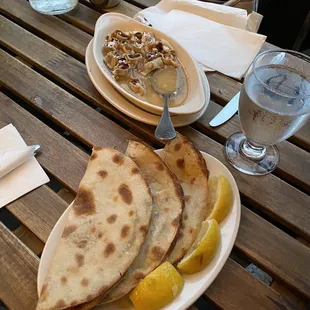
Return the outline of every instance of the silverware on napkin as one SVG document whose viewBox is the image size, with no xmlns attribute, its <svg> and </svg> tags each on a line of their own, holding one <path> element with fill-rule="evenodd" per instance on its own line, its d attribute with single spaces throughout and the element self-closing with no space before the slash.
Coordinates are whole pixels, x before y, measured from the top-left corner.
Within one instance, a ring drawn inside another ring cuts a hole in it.
<svg viewBox="0 0 310 310">
<path fill-rule="evenodd" d="M 28 160 L 34 156 L 36 152 L 40 147 L 39 145 L 34 145 L 30 146 L 27 146 L 22 148 L 16 149 L 10 151 L 0 152 L 0 178 L 1 178 L 21 165 Z"/>
<path fill-rule="evenodd" d="M 220 125 L 224 123 L 230 119 L 238 110 L 238 106 L 240 94 L 240 92 L 238 92 L 226 105 L 210 122 L 209 124 L 211 127 L 215 127 Z"/>
</svg>

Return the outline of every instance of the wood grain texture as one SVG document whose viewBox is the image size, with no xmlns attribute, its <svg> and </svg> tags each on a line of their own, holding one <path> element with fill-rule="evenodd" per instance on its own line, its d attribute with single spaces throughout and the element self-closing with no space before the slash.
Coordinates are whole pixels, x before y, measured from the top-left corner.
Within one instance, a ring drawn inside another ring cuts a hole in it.
<svg viewBox="0 0 310 310">
<path fill-rule="evenodd" d="M 4 0 L 0 0 L 0 11 L 22 25 L 28 27 L 33 31 L 38 28 L 40 29 L 40 34 L 59 44 L 64 50 L 68 51 L 80 59 L 84 59 L 84 57 L 87 45 L 91 38 L 90 36 L 85 40 L 76 40 L 74 43 L 79 46 L 72 47 L 66 39 L 67 34 L 63 31 L 66 29 L 66 23 L 62 23 L 57 17 L 48 16 L 48 20 L 44 21 L 45 16 L 35 13 L 30 7 L 26 1 L 20 0 L 11 0 L 12 6 Z M 222 100 L 220 95 L 214 98 L 224 103 L 224 102 L 231 99 L 241 88 L 241 84 L 233 79 L 218 73 L 212 73 L 213 78 L 209 76 L 212 96 L 222 93 L 224 97 Z M 310 121 L 293 136 L 289 140 L 301 146 L 310 152 Z M 92 14 L 88 18 L 85 27 L 91 27 L 93 31 L 97 17 Z M 74 33 L 74 26 L 72 29 L 72 25 L 67 24 L 70 38 L 79 37 L 80 30 L 76 28 L 76 33 Z M 77 24 L 77 19 L 73 16 L 68 15 L 67 20 L 73 23 Z M 52 31 L 46 26 L 51 24 Z M 40 17 L 33 16 L 30 14 L 36 14 Z M 85 24 L 82 19 L 79 23 Z M 19 14 L 15 8 L 18 7 Z M 22 17 L 26 14 L 25 18 Z M 117 9 L 111 9 L 112 11 Z M 67 45 L 70 45 L 68 49 Z"/>
<path fill-rule="evenodd" d="M 13 231 L 14 235 L 26 246 L 35 254 L 37 255 L 41 253 L 44 247 L 44 243 L 33 233 L 24 225 L 22 223 L 18 228 Z"/>
<path fill-rule="evenodd" d="M 206 297 L 210 298 L 218 304 L 220 308 L 232 310 L 246 310 L 250 309 L 253 310 L 275 310 L 298 309 L 295 306 L 288 303 L 276 292 L 272 290 L 262 282 L 253 277 L 250 273 L 244 274 L 242 267 L 232 260 L 228 260 L 220 273 L 211 286 L 206 290 Z M 228 276 L 225 280 L 221 275 L 223 272 Z M 232 292 L 231 296 L 227 298 L 227 292 Z M 227 281 L 230 277 L 234 279 L 234 281 Z M 219 289 L 218 285 L 223 289 Z M 226 281 L 228 282 L 221 282 Z"/>
<path fill-rule="evenodd" d="M 213 140 L 199 132 L 189 127 L 178 130 L 183 134 L 189 138 L 196 146 L 200 150 L 208 153 L 220 160 L 230 171 L 233 175 L 238 185 L 240 191 L 245 200 L 251 203 L 271 216 L 275 218 L 280 222 L 294 230 L 299 234 L 304 235 L 307 240 L 310 236 L 310 228 L 309 226 L 310 210 L 304 207 L 310 205 L 310 196 L 302 192 L 290 185 L 286 183 L 279 178 L 271 174 L 259 178 L 250 176 L 240 173 L 231 166 L 227 161 L 224 155 L 222 146 Z"/>
<path fill-rule="evenodd" d="M 105 119 L 96 112 L 84 105 L 57 86 L 48 81 L 10 56 L 2 52 L 4 61 L 3 67 L 9 69 L 3 75 L 3 83 L 14 92 L 18 92 L 25 99 L 30 103 L 34 104 L 38 109 L 51 116 L 72 133 L 80 138 L 84 142 L 89 145 L 97 144 L 109 141 L 101 129 L 101 122 Z M 302 206 L 307 205 L 308 197 L 279 179 L 271 175 L 264 177 L 267 182 L 261 182 L 262 178 L 253 178 L 239 174 L 230 167 L 236 176 L 241 179 L 249 194 L 240 186 L 242 192 L 250 198 L 263 205 L 271 214 L 275 214 L 283 223 L 284 217 L 288 225 L 309 236 L 308 226 L 309 212 Z M 277 207 L 278 212 L 267 207 L 270 205 L 270 197 L 261 194 L 254 190 L 257 185 L 264 192 L 268 191 L 276 198 L 272 201 Z M 296 213 L 283 208 L 283 203 L 291 201 L 294 206 Z M 119 138 L 123 143 L 124 149 L 126 136 L 117 134 L 114 136 Z M 35 97 L 40 98 L 41 105 L 36 105 L 34 99 Z M 219 145 L 216 152 L 221 154 L 221 159 L 224 160 L 222 153 Z M 90 131 L 88 128 L 97 126 L 99 129 Z M 88 124 L 92 122 L 92 126 L 80 126 L 80 124 Z M 195 141 L 197 135 L 191 135 L 191 140 Z M 59 104 L 60 97 L 62 102 L 67 102 L 67 105 Z M 295 194 L 286 197 L 283 193 Z M 200 134 L 201 139 L 207 139 L 214 142 Z M 109 124 L 114 125 L 111 121 L 106 120 Z M 25 76 L 29 77 L 26 79 L 19 79 Z M 87 113 L 84 111 L 90 111 L 94 114 Z M 110 130 L 112 132 L 111 126 L 107 126 Z M 142 131 L 147 126 L 142 126 Z M 193 131 L 188 129 L 188 134 Z M 74 108 L 79 105 L 80 109 Z M 58 97 L 54 97 L 57 92 Z M 274 183 L 274 187 L 269 185 Z M 70 118 L 66 117 L 71 114 Z M 252 184 L 248 182 L 252 180 Z M 11 72 L 11 77 L 8 72 Z"/>
<path fill-rule="evenodd" d="M 67 130 L 86 144 L 90 146 L 103 144 L 111 146 L 108 139 L 111 139 L 114 128 L 113 124 L 110 120 L 105 120 L 111 124 L 107 132 L 101 130 L 104 117 L 85 105 L 75 98 L 71 96 L 63 90 L 4 52 L 0 52 L 3 60 L 2 83 L 12 91 L 44 113 L 55 120 Z M 254 178 L 241 174 L 236 171 L 229 165 L 227 165 L 239 182 L 241 192 L 279 220 L 309 238 L 310 234 L 310 229 L 308 223 L 310 216 L 310 211 L 304 205 L 310 204 L 310 197 L 284 182 L 273 175 L 268 175 L 261 178 Z M 194 143 L 197 137 L 204 148 L 199 148 L 213 154 L 205 147 L 209 142 L 212 147 L 212 151 L 221 161 L 226 162 L 222 152 L 222 147 L 216 142 L 192 129 L 188 128 L 186 134 Z M 123 150 L 126 148 L 126 138 L 130 138 L 130 134 L 120 129 L 123 132 L 119 132 L 112 136 L 118 138 Z M 290 209 L 284 207 L 284 203 L 288 203 L 294 206 L 294 212 Z M 40 98 L 40 105 L 36 104 L 35 98 Z M 146 126 L 142 126 L 140 130 L 143 131 Z M 268 193 L 268 195 L 261 195 L 261 193 Z M 153 138 L 153 131 L 151 135 Z"/>
<path fill-rule="evenodd" d="M 12 310 L 19 310 L 24 309 L 31 310 L 36 308 L 37 297 L 36 282 L 36 278 L 39 260 L 34 254 L 23 245 L 19 239 L 15 236 L 0 222 L 0 262 L 1 260 L 0 269 L 0 299 Z"/>
<path fill-rule="evenodd" d="M 304 189 L 308 193 L 310 193 L 310 174 L 305 167 L 310 166 L 310 153 L 287 141 L 283 141 L 277 145 L 280 152 L 280 161 L 276 173 L 291 183 L 295 184 Z M 237 115 L 233 116 L 229 121 L 220 126 L 214 128 L 209 125 L 209 123 L 215 115 L 216 115 L 221 111 L 222 107 L 211 100 L 207 111 L 194 125 L 194 127 L 203 133 L 214 138 L 224 144 L 226 140 L 231 134 L 241 131 L 239 119 Z"/>
<path fill-rule="evenodd" d="M 61 197 L 61 198 L 69 204 L 71 204 L 75 198 L 75 194 L 64 188 L 63 188 L 61 189 L 56 193 Z"/>
<path fill-rule="evenodd" d="M 68 206 L 58 195 L 45 185 L 44 185 L 31 192 L 30 192 L 6 206 L 7 209 L 13 214 L 34 234 L 43 242 L 45 243 L 52 228 L 56 223 L 59 218 Z M 3 97 L 1 97 L 1 103 L 9 101 L 3 101 Z"/>
<path fill-rule="evenodd" d="M 306 268 L 310 261 L 310 249 L 300 243 L 273 225 L 246 208 L 242 206 L 241 223 L 236 241 L 235 246 L 248 257 L 257 265 L 267 272 L 273 277 L 279 279 L 279 274 L 282 282 L 283 281 L 288 285 L 293 287 L 307 298 L 310 299 L 310 268 Z"/>
<path fill-rule="evenodd" d="M 39 34 L 45 38 L 47 38 L 53 42 L 59 43 L 65 50 L 69 51 L 83 61 L 84 58 L 86 47 L 92 37 L 83 31 L 65 22 L 54 16 L 44 15 L 40 14 L 33 10 L 27 1 L 23 0 L 14 0 L 8 1 L 4 0 L 0 0 L 0 12 L 19 22 L 24 26 Z"/>
<path fill-rule="evenodd" d="M 1 108 L 0 119 L 0 127 L 3 127 L 11 122 L 16 127 L 28 145 L 39 144 L 40 146 L 40 151 L 36 156 L 37 159 L 43 167 L 59 181 L 64 184 L 73 191 L 77 189 L 80 181 L 85 172 L 88 159 L 88 155 L 70 142 L 47 126 L 7 97 L 0 93 Z"/>
<path fill-rule="evenodd" d="M 81 156 L 82 152 L 69 142 L 54 132 L 49 128 L 9 99 L 0 94 L 0 112 L 0 125 L 1 127 L 10 122 L 15 125 L 27 143 L 31 143 L 34 139 L 41 145 L 42 151 L 37 158 L 41 165 L 57 177 L 57 178 L 74 192 L 76 191 L 79 182 L 85 170 L 86 163 L 88 155 Z M 61 151 L 67 155 L 65 159 L 63 156 L 57 157 L 55 161 L 50 151 L 51 147 L 56 154 Z M 236 282 L 233 277 L 229 276 L 229 285 L 233 286 L 234 284 L 242 287 L 242 283 L 237 283 L 240 279 Z M 245 278 L 249 275 L 243 268 L 239 266 L 239 272 L 243 273 Z M 286 305 L 280 295 L 277 295 L 277 301 L 282 305 Z M 225 286 L 228 285 L 225 279 L 221 282 L 224 287 L 217 288 L 221 291 L 225 290 Z M 225 295 L 225 299 L 227 298 L 234 299 L 235 291 L 231 297 L 228 290 Z M 37 235 L 41 240 L 47 237 L 44 230 L 44 235 Z M 258 306 L 260 302 L 265 303 L 264 297 L 262 301 L 258 300 L 253 301 Z M 52 218 L 49 222 L 56 222 L 57 218 L 56 215 L 53 221 Z M 239 298 L 246 293 L 241 290 Z M 37 229 L 37 234 L 42 234 L 42 230 Z M 67 170 L 61 169 L 64 165 L 69 168 Z M 84 167 L 82 172 L 76 167 Z M 24 207 L 24 209 L 32 209 L 32 207 Z M 221 276 L 225 278 L 225 271 Z M 53 196 L 47 199 L 56 199 Z M 272 290 L 269 294 L 274 295 Z M 35 199 L 36 207 L 38 205 Z M 256 278 L 254 281 L 259 282 Z M 32 202 L 28 202 L 31 206 Z M 50 225 L 50 230 L 53 228 Z M 270 288 L 266 287 L 267 291 Z M 210 298 L 213 300 L 212 295 Z"/>
<path fill-rule="evenodd" d="M 1 50 L 0 55 L 2 62 L 2 67 L 0 75 L 0 79 L 4 85 L 12 91 L 17 93 L 24 100 L 71 133 L 84 143 L 90 146 L 97 145 L 103 145 L 123 151 L 125 151 L 129 139 L 137 140 L 137 138 L 92 108 L 88 106 L 58 86 L 18 61 L 13 57 Z M 96 131 L 96 139 L 91 138 Z M 92 144 L 88 144 L 91 139 Z"/>
<path fill-rule="evenodd" d="M 259 261 L 262 266 L 267 267 L 275 273 L 278 278 L 306 294 L 307 294 L 307 287 L 305 277 L 308 273 L 303 274 L 303 265 L 297 265 L 301 268 L 298 272 L 300 279 L 295 279 L 296 270 L 292 268 L 290 262 L 295 260 L 295 254 L 302 255 L 296 260 L 301 262 L 306 261 L 310 257 L 309 250 L 305 251 L 301 249 L 297 249 L 296 244 L 300 244 L 294 239 L 287 236 L 281 231 L 273 228 L 273 226 L 244 208 L 249 217 L 248 224 L 243 227 L 243 222 L 241 222 L 240 234 L 241 238 L 236 244 L 242 251 L 248 254 L 253 259 Z M 31 138 L 41 145 L 42 151 L 37 158 L 42 165 L 63 183 L 68 187 L 75 191 L 84 171 L 76 170 L 76 167 L 85 167 L 88 156 L 82 156 L 83 153 L 72 145 L 70 150 L 70 143 L 58 135 L 27 112 L 9 100 L 2 96 L 3 104 L 1 110 L 0 125 L 5 125 L 6 123 L 13 122 L 28 143 Z M 252 242 L 252 236 L 256 238 L 256 234 L 260 234 L 260 241 L 263 243 L 269 242 L 270 246 L 264 248 L 264 252 L 262 252 L 261 243 Z M 45 192 L 38 194 L 48 201 L 53 198 L 51 193 L 47 193 L 43 186 L 40 190 Z M 280 255 L 287 256 L 288 263 L 284 263 L 281 270 L 278 264 L 278 259 Z M 53 150 L 54 154 L 63 153 L 67 154 L 66 158 L 59 156 L 54 160 L 49 153 L 51 147 Z M 32 230 L 41 233 L 40 228 L 36 226 L 36 223 L 26 223 L 22 220 L 27 227 L 31 227 Z M 30 207 L 20 206 L 20 210 L 30 210 L 32 215 L 36 208 L 29 203 Z M 20 219 L 22 215 L 15 213 L 13 207 L 8 209 Z M 23 198 L 26 199 L 32 195 L 36 195 L 36 190 Z M 298 251 L 291 253 L 286 251 L 286 248 Z M 58 212 L 66 206 L 61 207 L 61 201 L 57 211 Z M 46 238 L 48 233 L 48 226 L 45 232 L 44 238 Z M 273 250 L 279 246 L 279 253 Z M 59 168 L 65 166 L 69 168 L 66 170 Z M 263 227 L 265 233 L 259 233 Z M 15 204 L 20 205 L 18 200 Z M 54 221 L 50 218 L 49 223 Z M 47 199 L 43 195 L 48 195 Z M 37 130 L 32 131 L 33 127 Z M 45 215 L 40 216 L 44 219 Z M 248 233 L 250 239 L 247 239 Z"/>
<path fill-rule="evenodd" d="M 91 83 L 88 76 L 84 65 L 74 59 L 63 52 L 52 46 L 10 21 L 4 17 L 0 17 L 0 22 L 2 25 L 2 34 L 0 40 L 2 44 L 19 55 L 21 55 L 47 73 L 75 91 L 80 95 L 87 96 L 86 99 L 90 97 L 102 102 L 101 98 Z M 298 185 L 310 191 L 310 175 L 303 167 L 310 164 L 310 154 L 306 152 L 286 141 L 279 145 L 281 156 L 279 167 L 283 175 L 289 179 L 293 179 Z M 211 119 L 220 111 L 221 107 L 215 103 L 211 102 L 207 113 L 196 123 L 198 128 L 203 132 L 214 137 L 223 141 L 233 133 L 240 130 L 239 121 L 237 116 L 222 126 L 215 128 L 211 128 L 208 124 Z M 14 80 L 19 79 L 23 80 L 19 74 L 15 74 Z M 291 159 L 299 157 L 298 161 Z M 34 93 L 29 89 L 28 93 Z M 20 37 L 24 38 L 21 42 Z M 106 124 L 102 126 L 108 127 Z M 34 104 L 36 102 L 30 101 Z"/>
</svg>

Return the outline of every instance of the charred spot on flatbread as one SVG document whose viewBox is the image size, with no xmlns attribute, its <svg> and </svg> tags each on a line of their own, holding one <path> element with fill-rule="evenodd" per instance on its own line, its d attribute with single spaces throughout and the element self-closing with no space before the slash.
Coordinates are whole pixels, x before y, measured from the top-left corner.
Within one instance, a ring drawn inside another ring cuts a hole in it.
<svg viewBox="0 0 310 310">
<path fill-rule="evenodd" d="M 76 254 L 75 257 L 76 262 L 78 267 L 80 267 L 84 265 L 84 255 L 80 254 Z"/>
<path fill-rule="evenodd" d="M 176 164 L 177 162 L 177 166 L 181 169 L 184 169 L 185 165 L 185 162 L 183 158 L 181 159 L 177 159 Z"/>
<path fill-rule="evenodd" d="M 128 235 L 130 230 L 130 226 L 126 224 L 122 227 L 121 232 L 121 236 L 122 238 L 126 238 Z"/>
<path fill-rule="evenodd" d="M 64 300 L 62 299 L 60 299 L 56 302 L 55 307 L 58 308 L 62 308 L 66 306 L 66 304 Z"/>
<path fill-rule="evenodd" d="M 67 278 L 64 276 L 62 276 L 60 280 L 61 284 L 63 285 L 67 283 Z"/>
<path fill-rule="evenodd" d="M 107 258 L 112 255 L 115 251 L 115 247 L 114 243 L 111 242 L 107 244 L 104 251 L 104 256 Z"/>
<path fill-rule="evenodd" d="M 81 248 L 85 248 L 88 242 L 87 240 L 81 240 L 77 243 L 77 247 L 83 249 Z"/>
<path fill-rule="evenodd" d="M 164 170 L 164 166 L 163 163 L 159 162 L 158 161 L 155 165 L 157 170 L 162 171 Z"/>
<path fill-rule="evenodd" d="M 147 232 L 147 226 L 145 225 L 141 225 L 139 229 L 143 234 L 146 234 Z"/>
<path fill-rule="evenodd" d="M 139 169 L 137 168 L 133 168 L 131 171 L 132 174 L 135 175 L 133 174 L 138 174 L 139 173 Z"/>
<path fill-rule="evenodd" d="M 144 280 L 145 275 L 141 272 L 136 272 L 133 276 L 136 281 L 138 282 L 142 280 L 143 278 Z"/>
<path fill-rule="evenodd" d="M 175 144 L 174 150 L 177 152 L 178 151 L 181 149 L 181 143 L 176 143 L 178 144 Z"/>
<path fill-rule="evenodd" d="M 151 253 L 152 257 L 158 260 L 160 260 L 164 257 L 165 253 L 165 252 L 161 247 L 157 246 L 153 246 L 151 249 Z"/>
<path fill-rule="evenodd" d="M 89 285 L 89 280 L 87 278 L 83 278 L 80 282 L 81 286 L 85 287 Z"/>
<path fill-rule="evenodd" d="M 62 236 L 62 238 L 67 238 L 77 229 L 77 225 L 68 225 L 70 226 L 66 226 L 64 229 Z"/>
<path fill-rule="evenodd" d="M 121 184 L 118 189 L 118 191 L 123 201 L 127 204 L 131 204 L 133 200 L 133 197 L 132 192 L 127 184 Z"/>
<path fill-rule="evenodd" d="M 172 220 L 171 225 L 177 227 L 179 225 L 181 217 L 181 215 L 178 215 L 177 217 Z"/>
<path fill-rule="evenodd" d="M 123 155 L 119 153 L 115 153 L 112 157 L 112 161 L 116 164 L 121 165 L 124 161 L 124 157 Z"/>
<path fill-rule="evenodd" d="M 90 190 L 85 187 L 80 187 L 77 193 L 77 195 L 74 203 L 73 206 L 74 211 L 77 216 L 81 216 L 94 214 L 96 211 L 95 203 L 94 200 L 94 196 L 91 190 Z"/>
<path fill-rule="evenodd" d="M 91 160 L 95 160 L 98 156 L 97 152 L 93 151 L 91 156 L 90 159 Z"/>
<path fill-rule="evenodd" d="M 96 173 L 103 179 L 106 178 L 108 174 L 106 170 L 100 170 Z"/>
<path fill-rule="evenodd" d="M 117 215 L 115 214 L 113 214 L 107 218 L 107 222 L 110 224 L 113 224 L 117 219 Z"/>
</svg>

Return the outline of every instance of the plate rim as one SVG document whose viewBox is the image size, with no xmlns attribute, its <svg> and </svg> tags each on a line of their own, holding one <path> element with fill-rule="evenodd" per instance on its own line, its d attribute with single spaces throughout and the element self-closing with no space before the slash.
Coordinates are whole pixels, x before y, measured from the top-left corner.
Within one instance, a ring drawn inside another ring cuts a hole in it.
<svg viewBox="0 0 310 310">
<path fill-rule="evenodd" d="M 95 60 L 102 74 L 104 74 L 106 78 L 117 90 L 131 102 L 139 107 L 152 113 L 156 112 L 161 114 L 163 108 L 152 104 L 138 98 L 122 88 L 112 77 L 109 70 L 103 62 L 103 57 L 98 58 L 99 52 L 99 48 L 96 48 L 96 42 L 98 42 L 98 32 L 102 32 L 105 28 L 110 26 L 109 19 L 114 18 L 114 23 L 130 23 L 135 24 L 144 29 L 149 30 L 155 33 L 166 40 L 178 49 L 183 56 L 181 58 L 187 58 L 187 63 L 182 65 L 187 72 L 186 67 L 190 65 L 191 71 L 191 80 L 187 73 L 186 80 L 188 81 L 191 97 L 200 97 L 204 96 L 204 91 L 202 85 L 196 86 L 196 80 L 201 78 L 193 57 L 186 51 L 186 49 L 174 39 L 162 32 L 137 21 L 134 19 L 123 14 L 113 12 L 109 12 L 100 16 L 96 22 L 94 36 L 93 52 Z M 188 105 L 186 110 L 185 108 L 187 104 L 176 107 L 169 108 L 172 114 L 187 115 L 199 113 L 199 111 L 205 106 L 202 104 L 196 104 L 197 108 L 190 108 Z M 193 103 L 199 102 L 198 98 L 192 98 Z M 197 88 L 191 89 L 190 85 Z M 198 89 L 200 93 L 197 93 Z"/>
<path fill-rule="evenodd" d="M 234 195 L 236 195 L 236 220 L 234 223 L 233 231 L 230 237 L 229 243 L 226 250 L 223 255 L 211 278 L 203 284 L 202 284 L 200 288 L 196 290 L 192 297 L 184 301 L 183 305 L 177 310 L 185 310 L 194 303 L 197 299 L 201 297 L 208 287 L 212 284 L 215 279 L 219 274 L 223 268 L 228 259 L 236 240 L 237 235 L 239 230 L 241 217 L 241 202 L 239 190 L 235 179 L 232 174 L 226 166 L 219 160 L 213 156 L 205 152 L 200 151 L 206 162 L 206 158 L 210 158 L 218 163 L 226 172 L 230 177 L 233 182 L 232 187 Z M 73 200 L 59 218 L 50 233 L 47 239 L 42 252 L 37 275 L 37 293 L 39 297 L 39 295 L 44 281 L 40 275 L 42 272 L 42 263 L 46 254 L 46 247 L 52 239 L 54 232 L 55 228 L 61 220 L 64 220 L 65 215 L 69 212 L 69 208 L 70 208 L 74 201 Z M 169 309 L 173 303 L 171 303 L 166 306 L 160 309 L 162 310 Z M 154 150 L 157 154 L 162 152 L 164 149 L 158 149 Z"/>
</svg>

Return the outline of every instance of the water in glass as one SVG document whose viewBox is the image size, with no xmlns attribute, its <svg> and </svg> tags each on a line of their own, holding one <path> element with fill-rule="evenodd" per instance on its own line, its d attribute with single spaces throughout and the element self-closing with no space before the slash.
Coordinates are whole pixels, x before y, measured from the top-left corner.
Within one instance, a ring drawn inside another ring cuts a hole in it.
<svg viewBox="0 0 310 310">
<path fill-rule="evenodd" d="M 251 141 L 259 144 L 268 145 L 274 145 L 286 139 L 302 127 L 309 117 L 309 114 L 303 114 L 305 105 L 310 105 L 310 98 L 302 99 L 294 99 L 303 87 L 303 92 L 310 94 L 310 82 L 297 72 L 279 65 L 268 65 L 257 68 L 256 75 L 260 76 L 264 76 L 264 78 L 273 89 L 273 92 L 259 83 L 253 72 L 248 75 L 242 89 L 239 102 L 239 116 L 242 130 L 245 136 Z M 284 91 L 287 96 L 283 96 Z"/>
</svg>

